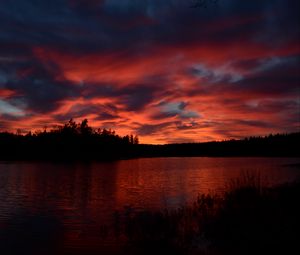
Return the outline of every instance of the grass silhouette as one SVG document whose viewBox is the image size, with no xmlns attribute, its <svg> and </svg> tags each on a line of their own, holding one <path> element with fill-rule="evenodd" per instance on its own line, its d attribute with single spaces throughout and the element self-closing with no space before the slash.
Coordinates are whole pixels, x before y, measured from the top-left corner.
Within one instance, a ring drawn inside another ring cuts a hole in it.
<svg viewBox="0 0 300 255">
<path fill-rule="evenodd" d="M 123 221 L 115 222 L 118 230 L 118 238 L 125 240 L 124 247 L 124 254 L 176 254 L 180 255 L 189 254 L 206 254 L 210 255 L 221 254 L 291 254 L 299 250 L 298 241 L 300 226 L 300 209 L 298 204 L 300 195 L 300 182 L 265 188 L 260 185 L 260 176 L 247 174 L 243 177 L 232 181 L 229 185 L 229 190 L 222 195 L 199 195 L 195 203 L 173 210 L 132 212 L 123 217 Z"/>
</svg>

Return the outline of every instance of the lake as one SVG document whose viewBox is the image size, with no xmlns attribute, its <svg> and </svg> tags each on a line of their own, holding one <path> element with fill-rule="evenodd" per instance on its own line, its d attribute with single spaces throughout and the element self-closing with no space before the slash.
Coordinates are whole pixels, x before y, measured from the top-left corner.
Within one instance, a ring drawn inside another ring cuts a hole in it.
<svg viewBox="0 0 300 255">
<path fill-rule="evenodd" d="M 299 165 L 300 159 L 296 158 L 149 158 L 145 159 L 136 159 L 102 163 L 78 163 L 74 164 L 52 163 L 4 162 L 0 163 L 0 250 L 9 250 L 13 254 L 18 254 L 34 245 L 41 249 L 49 246 L 49 254 L 53 243 L 59 243 L 62 250 L 68 254 L 74 254 L 78 251 L 83 251 L 87 254 L 96 247 L 111 247 L 111 240 L 103 239 L 104 226 L 111 224 L 116 211 L 137 211 L 146 209 L 157 210 L 167 208 L 176 208 L 192 202 L 202 193 L 221 193 L 225 191 L 230 181 L 246 174 L 259 176 L 263 185 L 271 186 L 299 179 L 300 175 Z M 40 250 L 34 250 L 32 254 L 38 254 Z"/>
</svg>

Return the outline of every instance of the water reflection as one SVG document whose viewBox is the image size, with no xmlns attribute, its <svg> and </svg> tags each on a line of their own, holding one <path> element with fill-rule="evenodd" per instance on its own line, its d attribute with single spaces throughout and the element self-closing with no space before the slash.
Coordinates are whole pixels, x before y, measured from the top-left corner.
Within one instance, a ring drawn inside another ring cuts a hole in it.
<svg viewBox="0 0 300 255">
<path fill-rule="evenodd" d="M 103 251 L 111 245 L 111 240 L 106 239 L 106 226 L 113 221 L 113 211 L 128 208 L 142 209 L 147 208 L 174 208 L 194 200 L 199 193 L 216 192 L 223 192 L 227 181 L 238 176 L 244 171 L 255 171 L 259 173 L 265 183 L 271 185 L 293 180 L 300 176 L 300 171 L 291 165 L 299 163 L 299 159 L 235 158 L 159 158 L 155 159 L 141 159 L 113 162 L 109 163 L 63 164 L 35 163 L 0 163 L 0 240 L 1 250 L 10 250 L 12 254 L 19 254 L 18 251 L 27 250 L 31 254 L 54 254 L 54 250 L 62 247 L 70 252 L 83 249 L 87 255 L 89 249 L 97 247 Z M 50 247 L 44 253 L 40 249 Z M 40 245 L 31 245 L 37 241 Z"/>
<path fill-rule="evenodd" d="M 5 223 L 1 225 L 0 232 L 0 241 L 1 253 L 4 254 L 14 255 L 23 254 L 39 255 L 41 254 L 50 255 L 59 253 L 62 249 L 63 245 L 63 228 L 62 223 L 56 216 L 51 214 L 49 211 L 45 213 L 39 212 L 34 213 L 23 211 L 18 211 L 6 219 Z"/>
</svg>

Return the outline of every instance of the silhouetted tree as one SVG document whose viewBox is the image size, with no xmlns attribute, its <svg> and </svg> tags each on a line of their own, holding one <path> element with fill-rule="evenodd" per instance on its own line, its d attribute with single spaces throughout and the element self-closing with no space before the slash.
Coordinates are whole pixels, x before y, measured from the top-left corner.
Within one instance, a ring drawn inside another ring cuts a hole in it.
<svg viewBox="0 0 300 255">
<path fill-rule="evenodd" d="M 91 135 L 93 131 L 93 129 L 92 128 L 88 126 L 88 120 L 86 119 L 84 119 L 80 125 L 80 133 L 83 135 Z"/>
<path fill-rule="evenodd" d="M 135 145 L 139 144 L 139 139 L 137 135 L 134 136 L 133 144 L 137 144 Z"/>
</svg>

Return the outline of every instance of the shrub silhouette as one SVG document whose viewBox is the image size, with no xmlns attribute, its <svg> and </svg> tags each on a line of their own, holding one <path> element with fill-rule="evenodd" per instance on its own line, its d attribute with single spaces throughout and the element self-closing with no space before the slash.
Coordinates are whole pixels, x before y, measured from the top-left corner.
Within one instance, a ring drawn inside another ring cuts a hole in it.
<svg viewBox="0 0 300 255">
<path fill-rule="evenodd" d="M 201 194 L 193 204 L 183 206 L 177 209 L 154 211 L 147 210 L 134 212 L 130 215 L 123 218 L 123 222 L 117 223 L 127 239 L 124 250 L 128 251 L 132 254 L 169 254 L 188 255 L 205 254 L 209 255 L 222 254 L 299 254 L 299 248 L 298 241 L 300 224 L 299 217 L 300 209 L 297 202 L 300 192 L 300 182 L 284 184 L 276 187 L 263 188 L 256 185 L 251 182 L 241 186 L 239 179 L 234 187 L 222 195 Z"/>
</svg>

